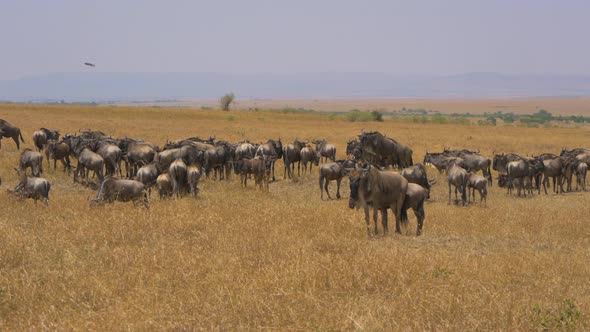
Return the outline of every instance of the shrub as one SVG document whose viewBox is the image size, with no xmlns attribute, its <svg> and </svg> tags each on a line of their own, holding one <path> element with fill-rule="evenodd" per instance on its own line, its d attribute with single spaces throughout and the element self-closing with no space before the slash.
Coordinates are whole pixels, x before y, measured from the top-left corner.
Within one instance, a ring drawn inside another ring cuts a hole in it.
<svg viewBox="0 0 590 332">
<path fill-rule="evenodd" d="M 235 96 L 232 92 L 221 97 L 219 101 L 220 102 L 220 106 L 223 111 L 229 111 L 230 107 L 230 105 L 234 102 L 235 98 Z"/>
</svg>

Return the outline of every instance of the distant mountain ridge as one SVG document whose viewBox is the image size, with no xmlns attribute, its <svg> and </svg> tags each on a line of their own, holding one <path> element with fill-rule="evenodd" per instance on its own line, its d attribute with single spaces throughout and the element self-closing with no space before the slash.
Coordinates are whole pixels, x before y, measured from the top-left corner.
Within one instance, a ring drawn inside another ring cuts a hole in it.
<svg viewBox="0 0 590 332">
<path fill-rule="evenodd" d="M 80 101 L 114 101 L 197 98 L 216 98 L 228 92 L 234 92 L 238 98 L 322 98 L 341 97 L 378 98 L 382 97 L 399 98 L 469 98 L 556 97 L 590 96 L 590 76 L 578 75 L 517 75 L 493 73 L 473 73 L 443 76 L 399 76 L 382 73 L 309 73 L 287 74 L 231 74 L 209 73 L 110 73 L 95 71 L 76 73 L 57 73 L 27 77 L 15 80 L 0 80 L 0 100 L 19 101 L 57 100 Z"/>
</svg>

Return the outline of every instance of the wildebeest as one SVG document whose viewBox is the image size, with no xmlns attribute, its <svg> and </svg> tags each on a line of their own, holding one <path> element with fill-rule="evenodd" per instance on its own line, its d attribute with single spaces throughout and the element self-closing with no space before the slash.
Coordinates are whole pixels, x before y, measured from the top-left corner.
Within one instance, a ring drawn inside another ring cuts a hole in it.
<svg viewBox="0 0 590 332">
<path fill-rule="evenodd" d="M 336 198 L 339 199 L 341 198 L 340 191 L 339 192 L 342 179 L 346 174 L 355 168 L 355 163 L 351 160 L 339 160 L 334 162 L 322 165 L 319 172 L 319 185 L 321 194 L 321 198 L 323 201 L 323 191 L 325 190 L 330 200 L 331 198 L 328 188 L 329 182 L 333 180 L 337 180 L 337 189 Z"/>
<path fill-rule="evenodd" d="M 407 180 L 398 173 L 390 171 L 381 171 L 377 167 L 365 162 L 360 168 L 358 175 L 351 175 L 350 180 L 350 188 L 351 192 L 348 206 L 352 209 L 356 207 L 364 209 L 368 235 L 370 237 L 369 208 L 373 208 L 374 233 L 378 234 L 377 226 L 378 212 L 381 209 L 384 234 L 388 233 L 387 209 L 390 208 L 396 217 L 396 233 L 401 233 L 401 215 L 408 184 Z"/>
<path fill-rule="evenodd" d="M 156 181 L 156 187 L 157 187 L 160 199 L 162 199 L 168 197 L 172 197 L 173 193 L 172 179 L 168 173 L 164 173 L 159 175 Z"/>
<path fill-rule="evenodd" d="M 432 153 L 426 152 L 423 162 L 426 165 L 431 165 L 433 166 L 441 173 L 447 169 L 448 163 L 451 158 L 447 156 L 442 153 Z"/>
<path fill-rule="evenodd" d="M 563 158 L 553 155 L 542 155 L 538 157 L 543 161 L 544 166 L 543 173 L 544 177 L 542 183 L 545 194 L 547 194 L 546 188 L 549 184 L 549 177 L 553 178 L 553 187 L 555 193 L 563 192 L 563 184 L 562 180 L 563 174 Z"/>
<path fill-rule="evenodd" d="M 359 137 L 363 149 L 378 155 L 387 161 L 385 162 L 401 169 L 413 165 L 412 154 L 412 149 L 393 139 L 385 136 L 378 132 L 363 132 Z"/>
<path fill-rule="evenodd" d="M 483 200 L 487 206 L 487 183 L 485 177 L 479 175 L 472 171 L 468 172 L 468 186 L 467 184 L 468 192 L 468 200 L 473 200 L 475 203 L 475 191 L 477 190 L 480 195 L 480 204 Z"/>
<path fill-rule="evenodd" d="M 313 165 L 314 165 L 318 166 L 319 164 L 320 157 L 319 152 L 315 151 L 310 147 L 306 146 L 301 149 L 300 156 L 301 162 L 303 165 L 304 175 L 306 174 L 307 170 L 307 165 L 309 162 L 310 166 L 309 171 L 311 175 Z"/>
<path fill-rule="evenodd" d="M 127 177 L 130 178 L 136 175 L 139 168 L 152 162 L 157 154 L 158 147 L 151 143 L 127 138 L 118 140 L 118 145 L 121 150 L 123 160 L 125 161 Z"/>
<path fill-rule="evenodd" d="M 306 146 L 306 142 L 300 141 L 296 139 L 292 144 L 286 145 L 283 149 L 284 171 L 284 180 L 287 176 L 292 179 L 292 174 L 294 171 L 295 163 L 297 163 L 298 176 L 300 176 L 301 152 L 302 149 Z"/>
<path fill-rule="evenodd" d="M 327 141 L 322 139 L 323 140 L 318 140 L 312 141 L 316 146 L 316 150 L 320 155 L 322 160 L 322 158 L 324 158 L 326 163 L 327 162 L 329 158 L 333 163 L 336 159 L 336 146 L 332 144 L 327 143 Z"/>
<path fill-rule="evenodd" d="M 119 179 L 115 177 L 105 179 L 101 184 L 96 198 L 90 202 L 91 206 L 97 205 L 101 205 L 105 203 L 114 203 L 115 201 L 124 202 L 132 201 L 134 205 L 138 203 L 142 204 L 147 208 L 149 208 L 149 198 L 144 186 L 141 182 L 135 180 L 125 179 Z"/>
<path fill-rule="evenodd" d="M 104 160 L 99 154 L 95 153 L 88 148 L 83 148 L 78 155 L 78 163 L 74 171 L 74 182 L 76 182 L 79 174 L 81 174 L 83 181 L 86 180 L 86 184 L 90 183 L 89 182 L 89 171 L 91 170 L 98 175 L 99 182 L 103 182 L 104 178 Z"/>
<path fill-rule="evenodd" d="M 57 161 L 60 160 L 64 167 L 64 172 L 67 171 L 69 172 L 71 167 L 69 156 L 70 154 L 70 147 L 64 142 L 58 142 L 53 140 L 49 140 L 46 146 L 45 153 L 49 169 L 50 167 L 50 159 L 54 159 L 54 169 L 56 169 Z"/>
<path fill-rule="evenodd" d="M 40 128 L 39 130 L 34 132 L 33 135 L 33 141 L 39 152 L 40 151 L 41 151 L 47 143 L 48 141 L 52 140 L 56 141 L 59 140 L 60 133 L 57 131 L 50 130 L 46 128 Z"/>
<path fill-rule="evenodd" d="M 208 178 L 212 169 L 214 172 L 214 178 L 224 179 L 224 176 L 227 180 L 229 178 L 230 168 L 229 168 L 232 162 L 231 155 L 230 147 L 227 142 L 218 143 L 215 147 L 204 151 L 205 174 Z M 219 177 L 216 176 L 219 174 Z"/>
<path fill-rule="evenodd" d="M 274 181 L 276 180 L 275 175 L 275 168 L 276 160 L 280 159 L 283 155 L 283 148 L 282 143 L 280 137 L 277 141 L 270 139 L 265 143 L 259 146 L 256 151 L 255 156 L 263 157 L 268 160 L 271 160 L 271 164 L 272 180 Z"/>
<path fill-rule="evenodd" d="M 450 160 L 447 166 L 448 192 L 448 203 L 450 206 L 451 200 L 451 187 L 454 186 L 455 188 L 455 199 L 458 203 L 457 191 L 461 191 L 462 203 L 464 207 L 467 203 L 467 198 L 466 194 L 468 181 L 468 176 L 467 171 L 456 163 L 456 159 L 452 159 L 454 160 Z"/>
<path fill-rule="evenodd" d="M 43 173 L 43 169 L 42 165 L 43 161 L 43 157 L 40 153 L 27 148 L 28 149 L 24 149 L 20 156 L 18 168 L 15 169 L 19 175 L 23 170 L 26 175 L 26 169 L 30 167 L 33 176 L 38 177 Z"/>
<path fill-rule="evenodd" d="M 42 199 L 45 201 L 46 205 L 49 205 L 49 194 L 51 187 L 51 185 L 48 180 L 38 177 L 30 177 L 25 175 L 19 184 L 12 190 L 7 189 L 7 192 L 21 199 L 32 198 L 37 204 L 37 200 Z"/>
<path fill-rule="evenodd" d="M 201 175 L 201 173 L 198 167 L 194 165 L 189 165 L 187 169 L 187 178 L 190 191 L 192 196 L 194 197 L 198 194 L 199 190 L 198 186 Z"/>
<path fill-rule="evenodd" d="M 149 194 L 151 197 L 151 189 L 156 183 L 156 181 L 160 173 L 156 162 L 153 162 L 141 167 L 138 171 L 135 179 L 140 182 L 143 183 Z"/>
<path fill-rule="evenodd" d="M 121 165 L 122 157 L 122 153 L 121 149 L 117 146 L 115 141 L 109 140 L 95 140 L 90 143 L 91 150 L 103 158 L 105 166 L 105 176 L 115 176 L 117 172 L 122 176 Z"/>
<path fill-rule="evenodd" d="M 462 158 L 463 162 L 461 166 L 468 171 L 472 171 L 476 172 L 481 170 L 484 176 L 488 179 L 488 183 L 492 186 L 493 181 L 491 173 L 491 160 L 485 157 L 480 155 L 478 150 L 477 152 L 464 149 L 460 150 L 451 150 L 445 149 L 443 152 L 444 155 L 451 157 L 457 157 Z"/>
<path fill-rule="evenodd" d="M 402 223 L 407 224 L 408 222 L 407 210 L 411 208 L 414 212 L 417 219 L 417 227 L 416 236 L 420 236 L 422 232 L 425 216 L 425 212 L 424 207 L 425 201 L 429 196 L 429 190 L 423 187 L 418 184 L 412 183 L 408 183 L 408 185 L 403 205 L 402 207 L 401 218 Z"/>
<path fill-rule="evenodd" d="M 430 180 L 427 177 L 427 173 L 425 168 L 423 164 L 418 163 L 412 166 L 405 168 L 401 170 L 401 174 L 409 183 L 413 183 L 418 184 L 422 187 L 428 190 L 429 194 L 432 183 L 433 184 L 437 182 L 434 179 Z"/>
<path fill-rule="evenodd" d="M 522 179 L 517 181 L 518 187 L 518 196 L 520 196 L 520 192 L 523 191 L 525 197 L 527 192 L 524 192 L 524 179 L 520 178 L 529 177 L 530 175 L 530 163 L 528 158 L 525 158 L 513 153 L 507 154 L 501 153 L 503 154 L 495 154 L 493 161 L 493 169 L 501 173 L 505 173 L 507 176 L 507 184 L 508 194 L 510 194 L 514 187 L 514 179 Z"/>
<path fill-rule="evenodd" d="M 1 147 L 1 138 L 4 137 L 9 137 L 13 139 L 16 144 L 18 150 L 19 148 L 20 150 L 20 145 L 19 138 L 24 144 L 25 142 L 21 133 L 20 129 L 9 123 L 5 120 L 4 119 L 0 119 L 0 149 Z"/>
<path fill-rule="evenodd" d="M 187 177 L 187 167 L 184 161 L 180 157 L 170 164 L 168 172 L 170 176 L 172 183 L 173 191 L 176 198 L 180 198 L 182 193 L 186 192 L 186 188 L 188 184 Z"/>
<path fill-rule="evenodd" d="M 234 153 L 234 162 L 238 163 L 237 162 L 238 160 L 245 159 L 253 159 L 256 153 L 256 149 L 254 145 L 249 142 L 241 142 L 243 143 L 238 143 Z"/>
<path fill-rule="evenodd" d="M 267 191 L 269 190 L 268 179 L 272 163 L 272 161 L 268 160 L 263 157 L 256 157 L 252 159 L 243 159 L 238 161 L 237 168 L 236 172 L 240 174 L 240 182 L 243 187 L 247 187 L 247 183 L 248 175 L 250 174 L 254 175 L 255 183 L 262 190 L 264 186 Z"/>
</svg>

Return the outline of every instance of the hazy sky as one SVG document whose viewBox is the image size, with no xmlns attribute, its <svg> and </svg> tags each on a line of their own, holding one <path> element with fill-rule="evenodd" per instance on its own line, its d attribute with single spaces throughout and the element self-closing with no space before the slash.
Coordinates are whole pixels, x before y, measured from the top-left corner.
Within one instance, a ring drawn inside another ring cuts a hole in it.
<svg viewBox="0 0 590 332">
<path fill-rule="evenodd" d="M 398 74 L 452 74 L 474 72 L 590 74 L 590 44 L 587 39 L 590 32 L 590 1 L 501 0 L 487 1 L 470 0 L 396 1 L 324 1 L 320 0 L 279 1 L 244 0 L 234 1 L 139 1 L 115 0 L 85 1 L 81 0 L 61 1 L 0 0 L 0 80 L 51 72 L 74 72 L 88 70 L 81 63 L 88 61 L 96 63 L 96 70 L 108 72 L 179 72 L 270 73 L 364 71 Z"/>
</svg>

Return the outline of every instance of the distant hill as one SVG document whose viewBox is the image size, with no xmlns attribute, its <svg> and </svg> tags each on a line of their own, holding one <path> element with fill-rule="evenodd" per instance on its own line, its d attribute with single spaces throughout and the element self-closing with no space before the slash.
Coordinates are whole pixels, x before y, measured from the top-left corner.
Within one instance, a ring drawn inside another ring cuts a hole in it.
<svg viewBox="0 0 590 332">
<path fill-rule="evenodd" d="M 0 81 L 0 100 L 21 101 L 39 101 L 56 100 L 79 101 L 117 101 L 198 98 L 216 98 L 230 91 L 235 93 L 238 98 L 306 98 L 357 97 L 366 98 L 381 97 L 404 98 L 474 98 L 590 96 L 590 76 L 562 75 L 509 75 L 493 73 L 475 73 L 447 76 L 398 76 L 381 73 L 311 73 L 289 74 L 229 74 L 207 73 L 106 73 L 94 71 L 81 73 L 58 73 L 28 77 L 20 79 Z"/>
</svg>

